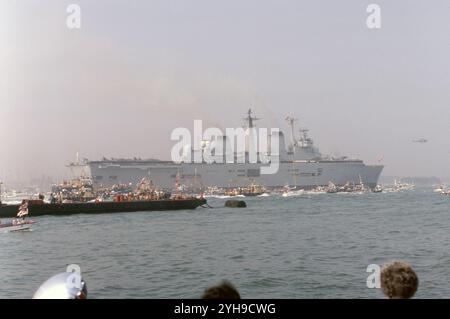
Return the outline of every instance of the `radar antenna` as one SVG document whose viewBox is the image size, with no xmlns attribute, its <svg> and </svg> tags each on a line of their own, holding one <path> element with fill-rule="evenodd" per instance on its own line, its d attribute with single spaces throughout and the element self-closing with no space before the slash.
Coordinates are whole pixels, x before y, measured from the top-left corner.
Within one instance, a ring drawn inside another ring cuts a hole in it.
<svg viewBox="0 0 450 319">
<path fill-rule="evenodd" d="M 306 140 L 308 139 L 308 135 L 309 129 L 304 128 L 300 128 L 302 129 L 299 129 L 300 134 L 301 132 L 302 139 Z"/>
</svg>

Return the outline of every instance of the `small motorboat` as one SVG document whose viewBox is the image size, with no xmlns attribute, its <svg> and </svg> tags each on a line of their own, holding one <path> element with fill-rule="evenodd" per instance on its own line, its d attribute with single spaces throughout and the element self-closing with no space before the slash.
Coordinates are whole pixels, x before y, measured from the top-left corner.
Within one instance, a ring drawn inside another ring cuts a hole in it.
<svg viewBox="0 0 450 319">
<path fill-rule="evenodd" d="M 330 181 L 328 184 L 327 188 L 326 189 L 326 193 L 337 193 L 338 191 L 338 189 L 336 185 Z"/>
<path fill-rule="evenodd" d="M 34 221 L 30 220 L 13 219 L 13 221 L 11 222 L 4 223 L 0 223 L 0 232 L 7 232 L 24 231 L 29 230 L 31 229 L 31 225 L 35 223 Z"/>
<path fill-rule="evenodd" d="M 16 218 L 14 218 L 10 221 L 5 223 L 0 222 L 0 232 L 7 232 L 26 231 L 31 229 L 32 224 L 36 223 L 35 222 L 31 220 L 25 219 L 28 215 L 28 202 L 24 202 L 20 207 Z"/>
<path fill-rule="evenodd" d="M 375 185 L 377 186 L 373 189 L 373 193 L 382 193 L 383 191 L 383 189 L 381 185 Z"/>
<path fill-rule="evenodd" d="M 443 193 L 445 191 L 445 187 L 442 185 L 438 186 L 438 187 L 434 189 L 434 193 L 435 192 Z"/>
</svg>

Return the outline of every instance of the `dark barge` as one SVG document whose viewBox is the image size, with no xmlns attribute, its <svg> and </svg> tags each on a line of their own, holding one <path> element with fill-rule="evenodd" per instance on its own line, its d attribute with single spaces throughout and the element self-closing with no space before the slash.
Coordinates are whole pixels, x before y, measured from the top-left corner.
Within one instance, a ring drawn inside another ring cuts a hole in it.
<svg viewBox="0 0 450 319">
<path fill-rule="evenodd" d="M 200 198 L 185 198 L 183 199 L 170 199 L 150 200 L 116 201 L 90 202 L 60 203 L 52 204 L 37 200 L 28 200 L 28 209 L 30 217 L 46 215 L 62 215 L 85 214 L 117 213 L 126 212 L 149 211 L 183 210 L 194 209 L 202 205 L 206 204 L 206 199 Z M 0 204 L 0 218 L 8 218 L 17 216 L 20 205 L 18 204 L 11 205 L 5 204 Z"/>
</svg>

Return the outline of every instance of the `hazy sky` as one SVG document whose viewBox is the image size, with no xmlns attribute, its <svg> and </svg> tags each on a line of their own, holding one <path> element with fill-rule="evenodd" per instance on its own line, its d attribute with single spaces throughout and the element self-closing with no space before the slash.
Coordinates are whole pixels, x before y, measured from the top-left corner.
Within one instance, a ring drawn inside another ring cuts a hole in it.
<svg viewBox="0 0 450 319">
<path fill-rule="evenodd" d="M 260 1 L 164 0 L 158 1 L 0 0 L 0 179 L 22 178 L 44 174 L 59 175 L 66 171 L 64 165 L 75 159 L 75 153 L 93 160 L 106 157 L 152 157 L 168 159 L 174 142 L 170 141 L 170 133 L 176 126 L 192 127 L 194 119 L 203 119 L 206 126 L 237 127 L 249 106 L 262 118 L 258 125 L 286 128 L 284 118 L 292 114 L 300 119 L 300 125 L 308 127 L 311 135 L 323 153 L 361 158 L 368 163 L 374 163 L 384 154 L 385 175 L 423 175 L 450 176 L 450 71 L 450 3 L 446 1 L 366 1 L 358 0 L 336 1 Z M 382 28 L 374 30 L 366 27 L 366 8 L 371 2 L 381 5 Z M 71 2 L 81 5 L 81 30 L 66 28 L 66 8 Z M 412 143 L 413 138 L 428 138 L 428 144 Z"/>
</svg>

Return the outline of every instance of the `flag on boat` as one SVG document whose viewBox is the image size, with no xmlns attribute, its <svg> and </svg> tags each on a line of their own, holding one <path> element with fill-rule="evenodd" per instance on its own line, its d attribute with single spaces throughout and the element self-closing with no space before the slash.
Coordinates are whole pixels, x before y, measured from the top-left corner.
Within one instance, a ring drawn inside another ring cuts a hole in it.
<svg viewBox="0 0 450 319">
<path fill-rule="evenodd" d="M 23 203 L 19 208 L 19 211 L 17 215 L 17 217 L 23 217 L 27 215 L 28 215 L 28 202 Z"/>
<path fill-rule="evenodd" d="M 181 185 L 180 182 L 180 176 L 179 172 L 177 172 L 175 180 L 175 188 L 176 190 L 180 190 Z"/>
</svg>

